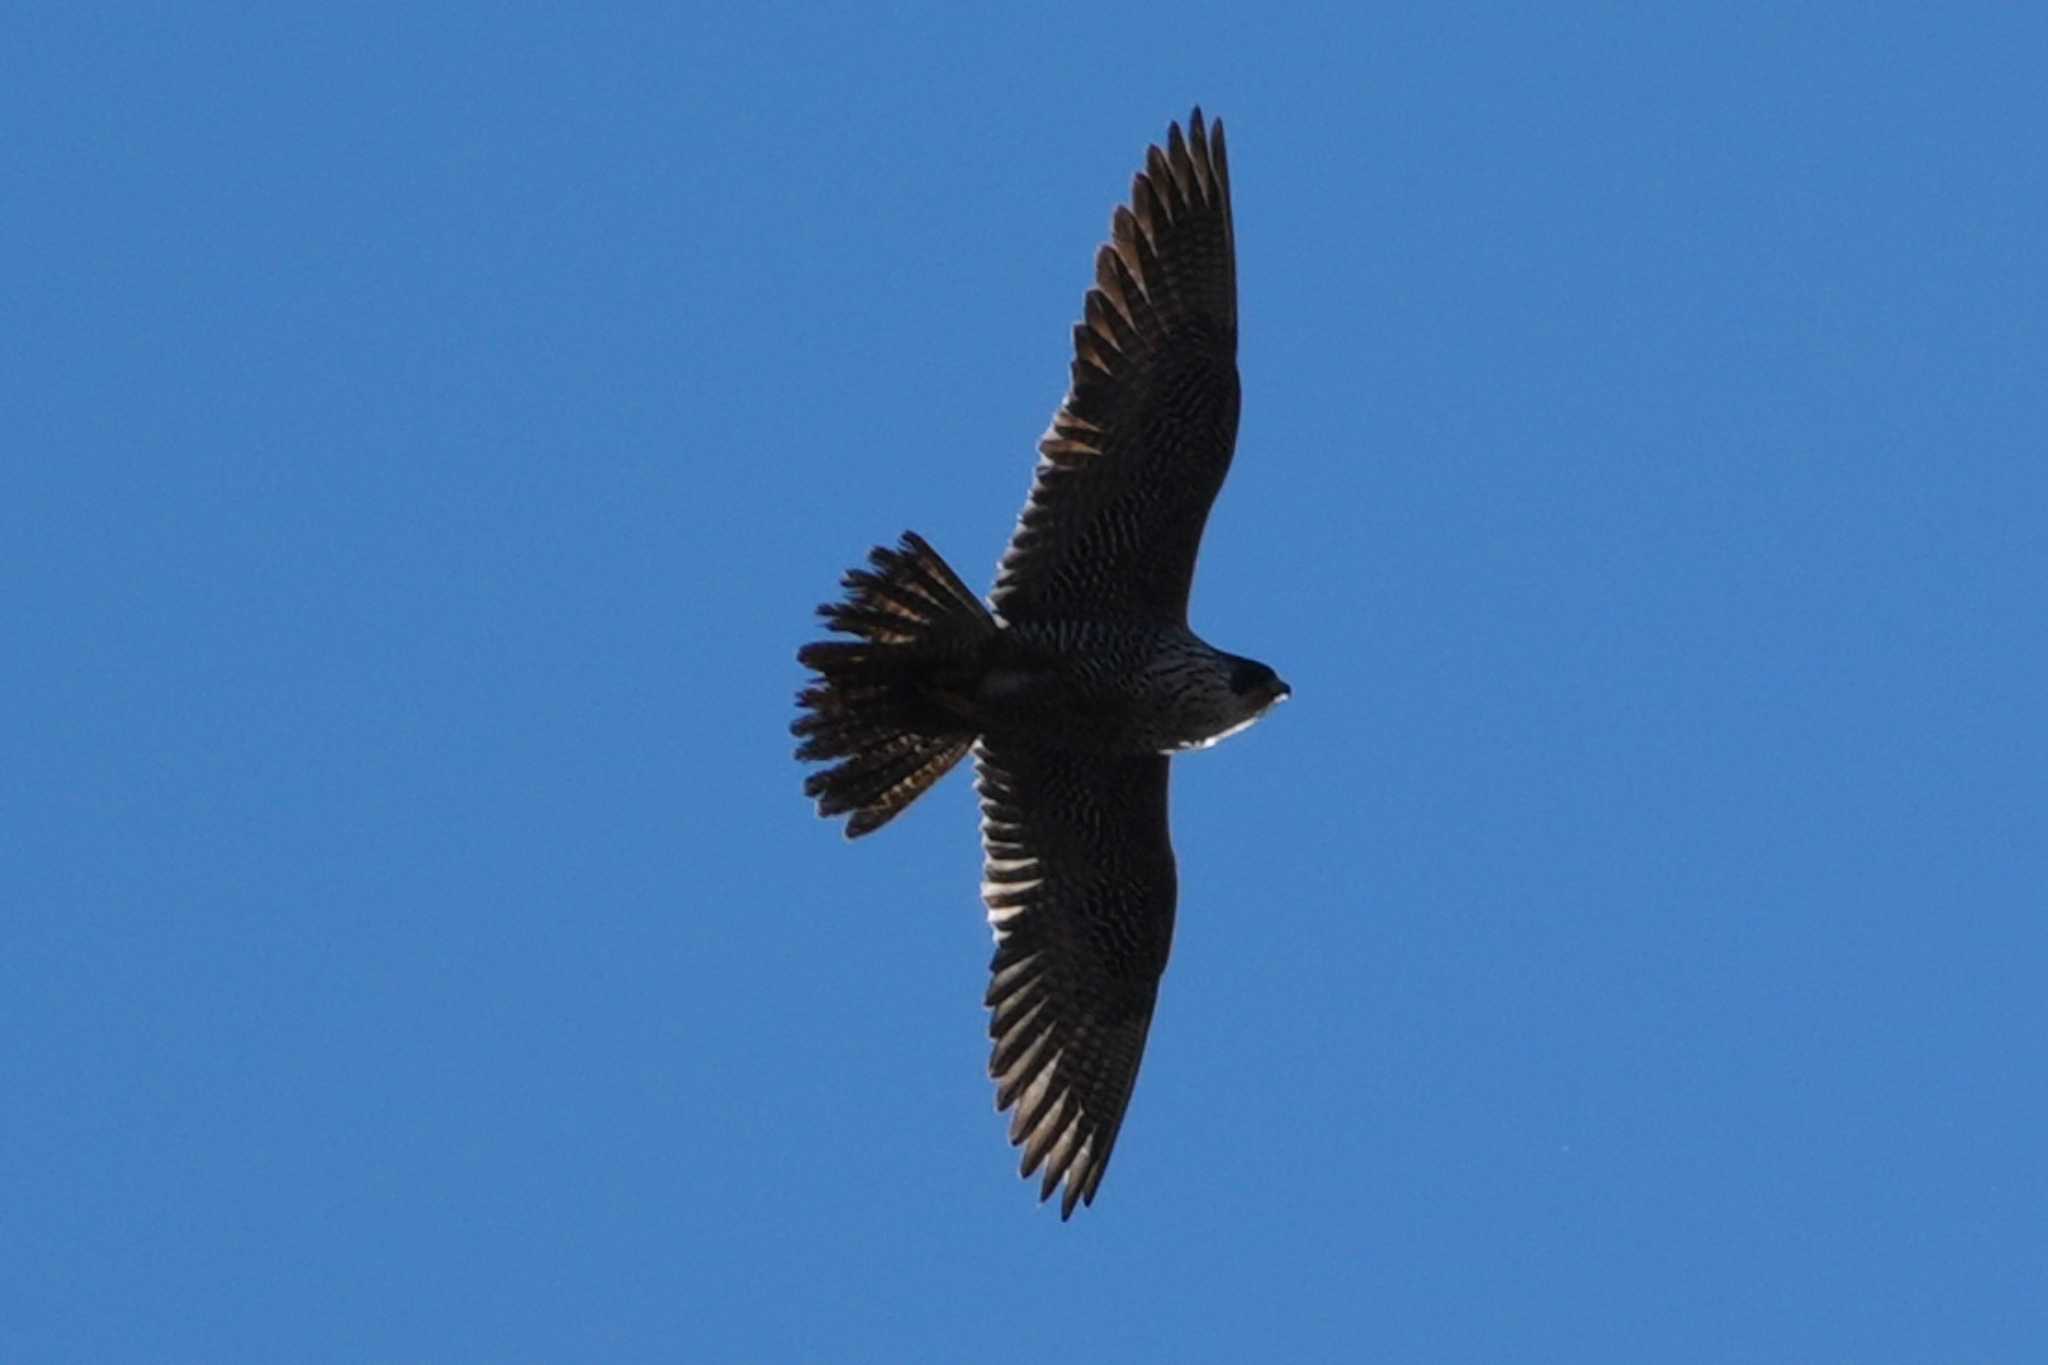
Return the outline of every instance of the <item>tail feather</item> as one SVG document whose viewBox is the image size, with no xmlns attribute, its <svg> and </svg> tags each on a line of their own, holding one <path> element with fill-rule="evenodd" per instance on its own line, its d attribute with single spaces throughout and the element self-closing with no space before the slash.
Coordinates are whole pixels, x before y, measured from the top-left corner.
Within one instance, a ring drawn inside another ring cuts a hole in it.
<svg viewBox="0 0 2048 1365">
<path fill-rule="evenodd" d="M 985 607 L 925 541 L 907 532 L 895 550 L 878 547 L 868 556 L 872 569 L 851 569 L 842 580 L 848 599 L 820 606 L 819 614 L 830 629 L 856 638 L 815 642 L 799 650 L 798 661 L 821 677 L 796 698 L 804 713 L 790 727 L 801 740 L 796 756 L 807 761 L 841 760 L 835 766 L 808 776 L 804 789 L 824 817 L 851 814 L 845 832 L 855 838 L 886 824 L 961 760 L 974 742 L 974 728 L 963 720 L 958 690 L 975 675 L 977 659 L 997 628 Z"/>
</svg>

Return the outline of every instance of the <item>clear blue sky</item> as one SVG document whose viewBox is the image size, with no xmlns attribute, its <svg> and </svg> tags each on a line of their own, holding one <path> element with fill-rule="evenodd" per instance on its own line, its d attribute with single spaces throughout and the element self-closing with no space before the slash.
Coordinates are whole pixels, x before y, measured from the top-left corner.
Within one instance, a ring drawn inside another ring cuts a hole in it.
<svg viewBox="0 0 2048 1365">
<path fill-rule="evenodd" d="M 2048 23 L 2024 6 L 1501 7 L 1173 6 L 111 7 L 16 12 L 1 35 L 0 612 L 0 1357 L 10 1361 L 763 1360 L 2021 1361 L 2048 1352 L 2048 437 L 2048 125 L 2039 84 Z M 812 607 L 868 545 L 914 526 L 984 586 L 1025 491 L 1096 245 L 1145 145 L 1197 100 L 1229 125 L 1241 259 L 1245 423 L 1194 593 L 1198 629 L 1281 669 L 1296 699 L 1253 732 L 1175 765 L 1179 938 L 1132 1114 L 1098 1204 L 1064 1227 L 1017 1180 L 983 1073 L 986 957 L 971 784 L 957 775 L 878 837 L 850 846 L 806 807 L 785 729 Z"/>
</svg>

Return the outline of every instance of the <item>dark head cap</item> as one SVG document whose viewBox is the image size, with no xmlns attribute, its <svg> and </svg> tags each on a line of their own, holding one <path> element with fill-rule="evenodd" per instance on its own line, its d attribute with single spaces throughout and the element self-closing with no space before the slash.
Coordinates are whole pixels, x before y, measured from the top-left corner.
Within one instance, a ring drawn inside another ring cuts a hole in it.
<svg viewBox="0 0 2048 1365">
<path fill-rule="evenodd" d="M 1230 677 L 1232 692 L 1241 697 L 1255 697 L 1267 704 L 1284 699 L 1291 695 L 1291 690 L 1269 666 L 1254 660 L 1239 658 L 1234 663 Z"/>
</svg>

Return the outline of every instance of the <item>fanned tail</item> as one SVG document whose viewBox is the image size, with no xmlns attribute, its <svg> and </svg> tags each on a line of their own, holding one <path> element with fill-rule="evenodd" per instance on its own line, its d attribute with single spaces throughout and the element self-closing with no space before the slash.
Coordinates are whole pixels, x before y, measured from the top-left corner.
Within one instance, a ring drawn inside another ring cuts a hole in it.
<svg viewBox="0 0 2048 1365">
<path fill-rule="evenodd" d="M 796 699 L 804 711 L 790 728 L 802 741 L 796 757 L 809 761 L 840 760 L 835 766 L 807 777 L 804 790 L 826 818 L 851 812 L 845 833 L 851 839 L 886 824 L 961 760 L 977 736 L 967 716 L 985 645 L 996 635 L 996 624 L 982 603 L 933 549 L 915 533 L 906 532 L 895 550 L 879 546 L 868 555 L 872 569 L 851 569 L 842 580 L 847 600 L 820 606 L 819 614 L 829 628 L 857 638 L 816 642 L 799 650 L 798 661 L 821 676 Z"/>
</svg>

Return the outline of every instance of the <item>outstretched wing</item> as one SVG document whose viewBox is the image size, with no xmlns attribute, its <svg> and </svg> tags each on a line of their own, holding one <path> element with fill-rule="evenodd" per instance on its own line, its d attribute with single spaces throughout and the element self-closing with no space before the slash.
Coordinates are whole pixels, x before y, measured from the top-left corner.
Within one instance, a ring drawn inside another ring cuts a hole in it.
<svg viewBox="0 0 2048 1365">
<path fill-rule="evenodd" d="M 1196 108 L 1186 138 L 1172 125 L 1165 150 L 1149 148 L 1145 170 L 1134 177 L 1130 205 L 1114 211 L 1111 241 L 1100 248 L 1082 322 L 1075 327 L 1070 390 L 1041 443 L 1034 484 L 1000 567 L 991 602 L 1008 620 L 1072 616 L 1182 624 L 1206 516 L 1232 459 L 1239 413 L 1234 245 L 1223 125 L 1207 130 Z"/>
<path fill-rule="evenodd" d="M 1134 1085 L 1172 935 L 1177 879 L 1167 822 L 1167 756 L 1096 756 L 986 739 L 976 747 L 985 859 L 983 895 L 997 942 L 987 997 L 998 1110 L 1015 1109 L 1009 1139 L 1023 1149 L 1020 1173 L 1028 1178 L 1042 1166 L 1041 1200 L 1064 1181 L 1063 1220 L 1079 1202 L 1091 1203 L 1107 1166 Z"/>
</svg>

